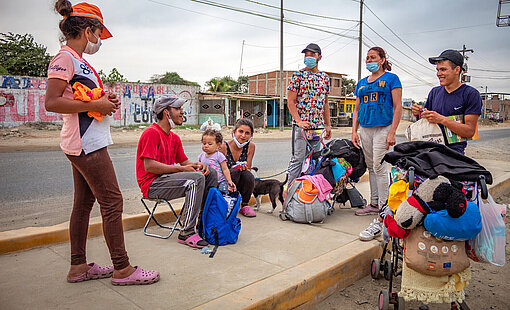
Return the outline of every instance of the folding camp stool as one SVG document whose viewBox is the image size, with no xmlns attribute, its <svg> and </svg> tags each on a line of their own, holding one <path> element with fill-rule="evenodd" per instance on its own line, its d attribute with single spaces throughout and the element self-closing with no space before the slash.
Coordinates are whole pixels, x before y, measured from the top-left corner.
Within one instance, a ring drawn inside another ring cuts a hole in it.
<svg viewBox="0 0 510 310">
<path fill-rule="evenodd" d="M 181 231 L 183 226 L 181 222 L 181 218 L 184 208 L 181 208 L 179 215 L 177 215 L 171 204 L 165 199 L 159 198 L 155 199 L 144 197 L 140 199 L 146 210 L 149 214 L 149 216 L 144 227 L 144 234 L 148 236 L 160 238 L 165 239 L 169 238 L 175 230 Z M 176 220 L 171 227 L 160 224 L 155 217 L 155 213 L 159 203 L 166 203 L 169 207 L 176 219 Z M 162 228 L 170 230 L 169 234 L 165 236 L 166 235 L 160 235 L 147 232 L 147 229 L 151 220 L 155 221 L 155 224 Z M 152 202 L 154 202 L 154 206 L 151 211 L 147 205 L 145 200 Z M 181 227 L 176 227 L 179 225 Z"/>
</svg>

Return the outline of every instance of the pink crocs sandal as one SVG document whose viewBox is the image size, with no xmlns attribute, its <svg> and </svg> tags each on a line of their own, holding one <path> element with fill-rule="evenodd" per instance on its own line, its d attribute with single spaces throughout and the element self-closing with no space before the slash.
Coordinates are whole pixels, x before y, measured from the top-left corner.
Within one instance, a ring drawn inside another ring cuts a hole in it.
<svg viewBox="0 0 510 310">
<path fill-rule="evenodd" d="M 251 206 L 243 206 L 245 207 L 241 208 L 239 212 L 243 215 L 247 217 L 256 217 L 256 213 L 249 207 Z"/>
<path fill-rule="evenodd" d="M 107 278 L 112 276 L 114 270 L 113 266 L 109 265 L 105 266 L 100 266 L 95 263 L 91 263 L 87 265 L 92 267 L 86 272 L 80 275 L 73 277 L 68 277 L 66 282 L 73 283 L 81 282 L 89 280 Z"/>
<path fill-rule="evenodd" d="M 208 245 L 208 243 L 204 240 L 197 234 L 196 233 L 189 236 L 185 236 L 179 235 L 178 238 L 178 242 L 182 244 L 185 244 L 191 247 L 198 248 L 202 248 Z"/>
<path fill-rule="evenodd" d="M 131 275 L 125 278 L 119 278 L 121 279 L 113 278 L 111 280 L 112 285 L 117 285 L 121 286 L 128 285 L 143 285 L 152 284 L 158 281 L 160 277 L 158 271 L 154 270 L 145 270 L 137 266 L 133 267 L 136 269 Z"/>
</svg>

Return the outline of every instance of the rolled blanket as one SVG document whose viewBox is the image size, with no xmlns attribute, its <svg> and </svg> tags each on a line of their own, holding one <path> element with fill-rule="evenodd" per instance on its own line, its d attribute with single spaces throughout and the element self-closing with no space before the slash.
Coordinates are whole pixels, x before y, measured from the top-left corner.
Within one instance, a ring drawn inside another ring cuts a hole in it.
<svg viewBox="0 0 510 310">
<path fill-rule="evenodd" d="M 402 278 L 401 285 L 401 290 L 398 295 L 406 300 L 406 301 L 417 300 L 426 304 L 429 303 L 450 303 L 455 301 L 461 304 L 465 297 L 464 289 L 468 284 L 468 283 L 471 278 L 471 271 L 470 266 L 463 271 L 449 276 L 430 276 L 419 273 L 406 266 L 405 262 L 403 262 Z"/>
</svg>

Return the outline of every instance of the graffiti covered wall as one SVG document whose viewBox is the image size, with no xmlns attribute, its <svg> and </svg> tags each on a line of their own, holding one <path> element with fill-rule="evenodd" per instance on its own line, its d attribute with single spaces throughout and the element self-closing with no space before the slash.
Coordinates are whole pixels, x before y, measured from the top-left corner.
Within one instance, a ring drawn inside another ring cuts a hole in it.
<svg viewBox="0 0 510 310">
<path fill-rule="evenodd" d="M 174 94 L 188 101 L 183 107 L 185 115 L 184 124 L 198 125 L 198 106 L 197 93 L 200 87 L 194 86 L 155 84 L 133 83 L 120 83 L 112 86 L 105 85 L 105 90 L 115 93 L 121 99 L 121 108 L 112 116 L 111 124 L 115 126 L 151 124 L 154 120 L 152 114 L 152 107 L 155 99 L 161 94 Z M 9 127 L 20 125 L 29 122 L 49 122 L 62 123 L 62 116 L 57 113 L 47 112 L 44 107 L 44 100 L 47 78 L 10 76 L 1 75 L 0 80 L 0 126 Z"/>
</svg>

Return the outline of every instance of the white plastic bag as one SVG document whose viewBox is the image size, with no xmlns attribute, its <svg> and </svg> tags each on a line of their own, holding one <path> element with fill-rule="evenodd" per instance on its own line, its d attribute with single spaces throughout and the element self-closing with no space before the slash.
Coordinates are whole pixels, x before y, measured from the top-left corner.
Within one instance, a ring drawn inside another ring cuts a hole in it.
<svg viewBox="0 0 510 310">
<path fill-rule="evenodd" d="M 436 124 L 431 123 L 426 119 L 421 119 L 413 123 L 407 127 L 406 132 L 406 136 L 409 141 L 424 141 L 433 142 L 441 144 L 445 144 L 444 136 L 440 127 Z"/>
<path fill-rule="evenodd" d="M 482 219 L 482 229 L 480 233 L 475 239 L 467 241 L 466 246 L 468 257 L 477 262 L 487 262 L 499 266 L 503 266 L 505 262 L 506 230 L 504 218 L 506 211 L 506 205 L 497 204 L 489 194 L 487 202 L 484 202 L 479 196 L 478 198 L 480 211 Z"/>
</svg>

